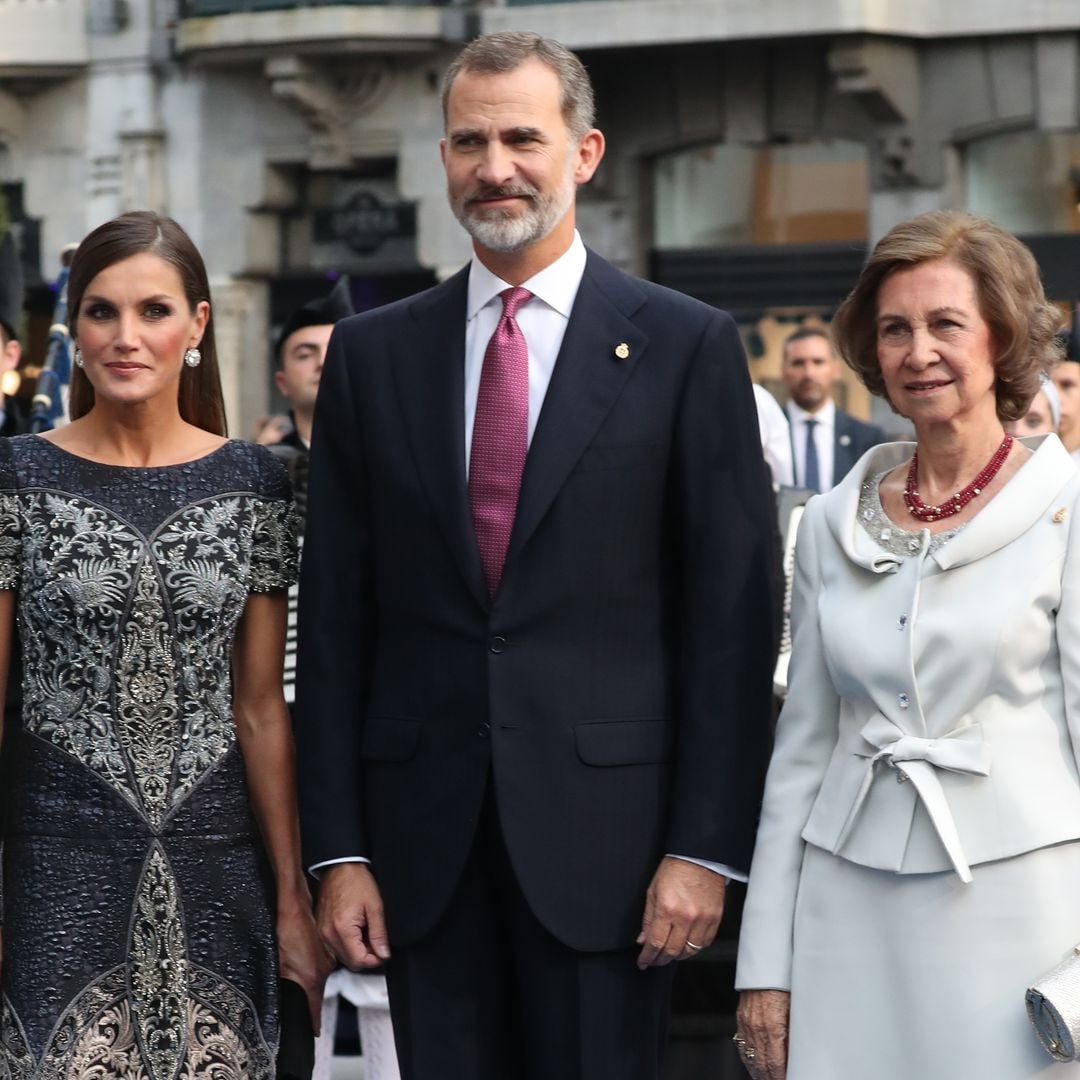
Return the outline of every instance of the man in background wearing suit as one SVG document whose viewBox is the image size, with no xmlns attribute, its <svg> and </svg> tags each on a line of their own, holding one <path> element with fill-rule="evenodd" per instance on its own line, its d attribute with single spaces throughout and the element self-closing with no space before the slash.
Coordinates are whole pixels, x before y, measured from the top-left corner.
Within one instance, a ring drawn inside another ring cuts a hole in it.
<svg viewBox="0 0 1080 1080">
<path fill-rule="evenodd" d="M 876 426 L 862 422 L 836 406 L 831 392 L 840 375 L 840 362 L 834 354 L 826 332 L 818 327 L 802 327 L 785 340 L 781 373 L 789 394 L 787 409 L 790 424 L 796 486 L 819 492 L 828 491 L 840 481 L 866 450 L 888 440 L 885 432 Z"/>
<path fill-rule="evenodd" d="M 726 877 L 747 871 L 769 734 L 772 607 L 769 582 L 771 508 L 745 357 L 733 321 L 721 312 L 618 271 L 585 247 L 575 229 L 575 188 L 591 178 L 603 155 L 588 76 L 577 58 L 557 43 L 525 32 L 478 38 L 462 52 L 445 76 L 442 154 L 451 206 L 473 240 L 474 258 L 460 273 L 426 293 L 340 322 L 330 342 L 316 409 L 301 598 L 297 731 L 306 851 L 321 884 L 318 922 L 330 947 L 354 970 L 386 961 L 402 1077 L 422 1080 L 656 1080 L 665 1037 L 672 961 L 692 957 L 712 941 L 723 911 Z"/>
</svg>

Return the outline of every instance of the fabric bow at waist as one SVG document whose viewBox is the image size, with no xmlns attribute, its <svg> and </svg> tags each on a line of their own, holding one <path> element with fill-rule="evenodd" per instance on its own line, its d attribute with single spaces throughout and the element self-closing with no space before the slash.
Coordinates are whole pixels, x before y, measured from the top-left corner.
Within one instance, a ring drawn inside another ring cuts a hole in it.
<svg viewBox="0 0 1080 1080">
<path fill-rule="evenodd" d="M 978 724 L 966 725 L 934 739 L 911 736 L 878 712 L 865 724 L 859 733 L 872 749 L 855 751 L 860 756 L 868 758 L 866 771 L 858 793 L 836 846 L 836 851 L 843 845 L 859 815 L 872 783 L 877 762 L 884 761 L 896 770 L 898 782 L 911 781 L 959 877 L 966 883 L 971 883 L 972 875 L 961 846 L 959 836 L 937 770 L 945 769 L 951 772 L 987 776 L 990 771 L 990 754 L 984 743 L 981 728 Z"/>
</svg>

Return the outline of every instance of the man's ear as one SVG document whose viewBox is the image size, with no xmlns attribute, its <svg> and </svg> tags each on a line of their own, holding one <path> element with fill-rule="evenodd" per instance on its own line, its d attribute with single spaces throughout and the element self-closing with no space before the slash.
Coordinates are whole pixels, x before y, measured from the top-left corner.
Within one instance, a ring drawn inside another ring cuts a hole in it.
<svg viewBox="0 0 1080 1080">
<path fill-rule="evenodd" d="M 603 157 L 605 149 L 605 140 L 602 132 L 597 129 L 590 129 L 579 142 L 577 149 L 577 159 L 574 171 L 574 179 L 577 184 L 587 183 L 593 176 Z"/>
<path fill-rule="evenodd" d="M 278 369 L 274 374 L 274 378 L 275 386 L 281 394 L 287 398 L 290 396 L 288 392 L 286 381 L 282 370 Z"/>
</svg>

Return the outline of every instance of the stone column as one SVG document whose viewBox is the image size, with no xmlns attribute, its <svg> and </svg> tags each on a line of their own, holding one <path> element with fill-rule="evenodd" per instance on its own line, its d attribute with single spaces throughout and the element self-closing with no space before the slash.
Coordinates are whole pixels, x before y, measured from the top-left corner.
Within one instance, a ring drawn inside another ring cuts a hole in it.
<svg viewBox="0 0 1080 1080">
<path fill-rule="evenodd" d="M 247 280 L 219 280 L 211 283 L 215 337 L 230 433 L 237 438 L 251 438 L 256 419 L 268 411 L 270 400 L 267 359 L 269 345 L 266 336 L 268 321 L 268 286 L 262 282 Z"/>
</svg>

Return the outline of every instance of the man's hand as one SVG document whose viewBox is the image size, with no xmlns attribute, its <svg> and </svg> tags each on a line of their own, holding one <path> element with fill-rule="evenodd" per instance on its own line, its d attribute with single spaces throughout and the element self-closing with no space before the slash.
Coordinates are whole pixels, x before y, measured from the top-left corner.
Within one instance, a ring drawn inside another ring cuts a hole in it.
<svg viewBox="0 0 1080 1080">
<path fill-rule="evenodd" d="M 391 957 L 382 903 L 378 887 L 367 863 L 337 863 L 324 871 L 320 885 L 317 915 L 317 925 L 323 940 L 343 965 L 353 971 L 375 968 Z"/>
<path fill-rule="evenodd" d="M 642 930 L 637 939 L 642 948 L 637 961 L 639 968 L 666 965 L 674 960 L 692 957 L 713 942 L 723 913 L 726 878 L 713 871 L 682 859 L 667 856 L 663 858 L 647 891 Z"/>
</svg>

